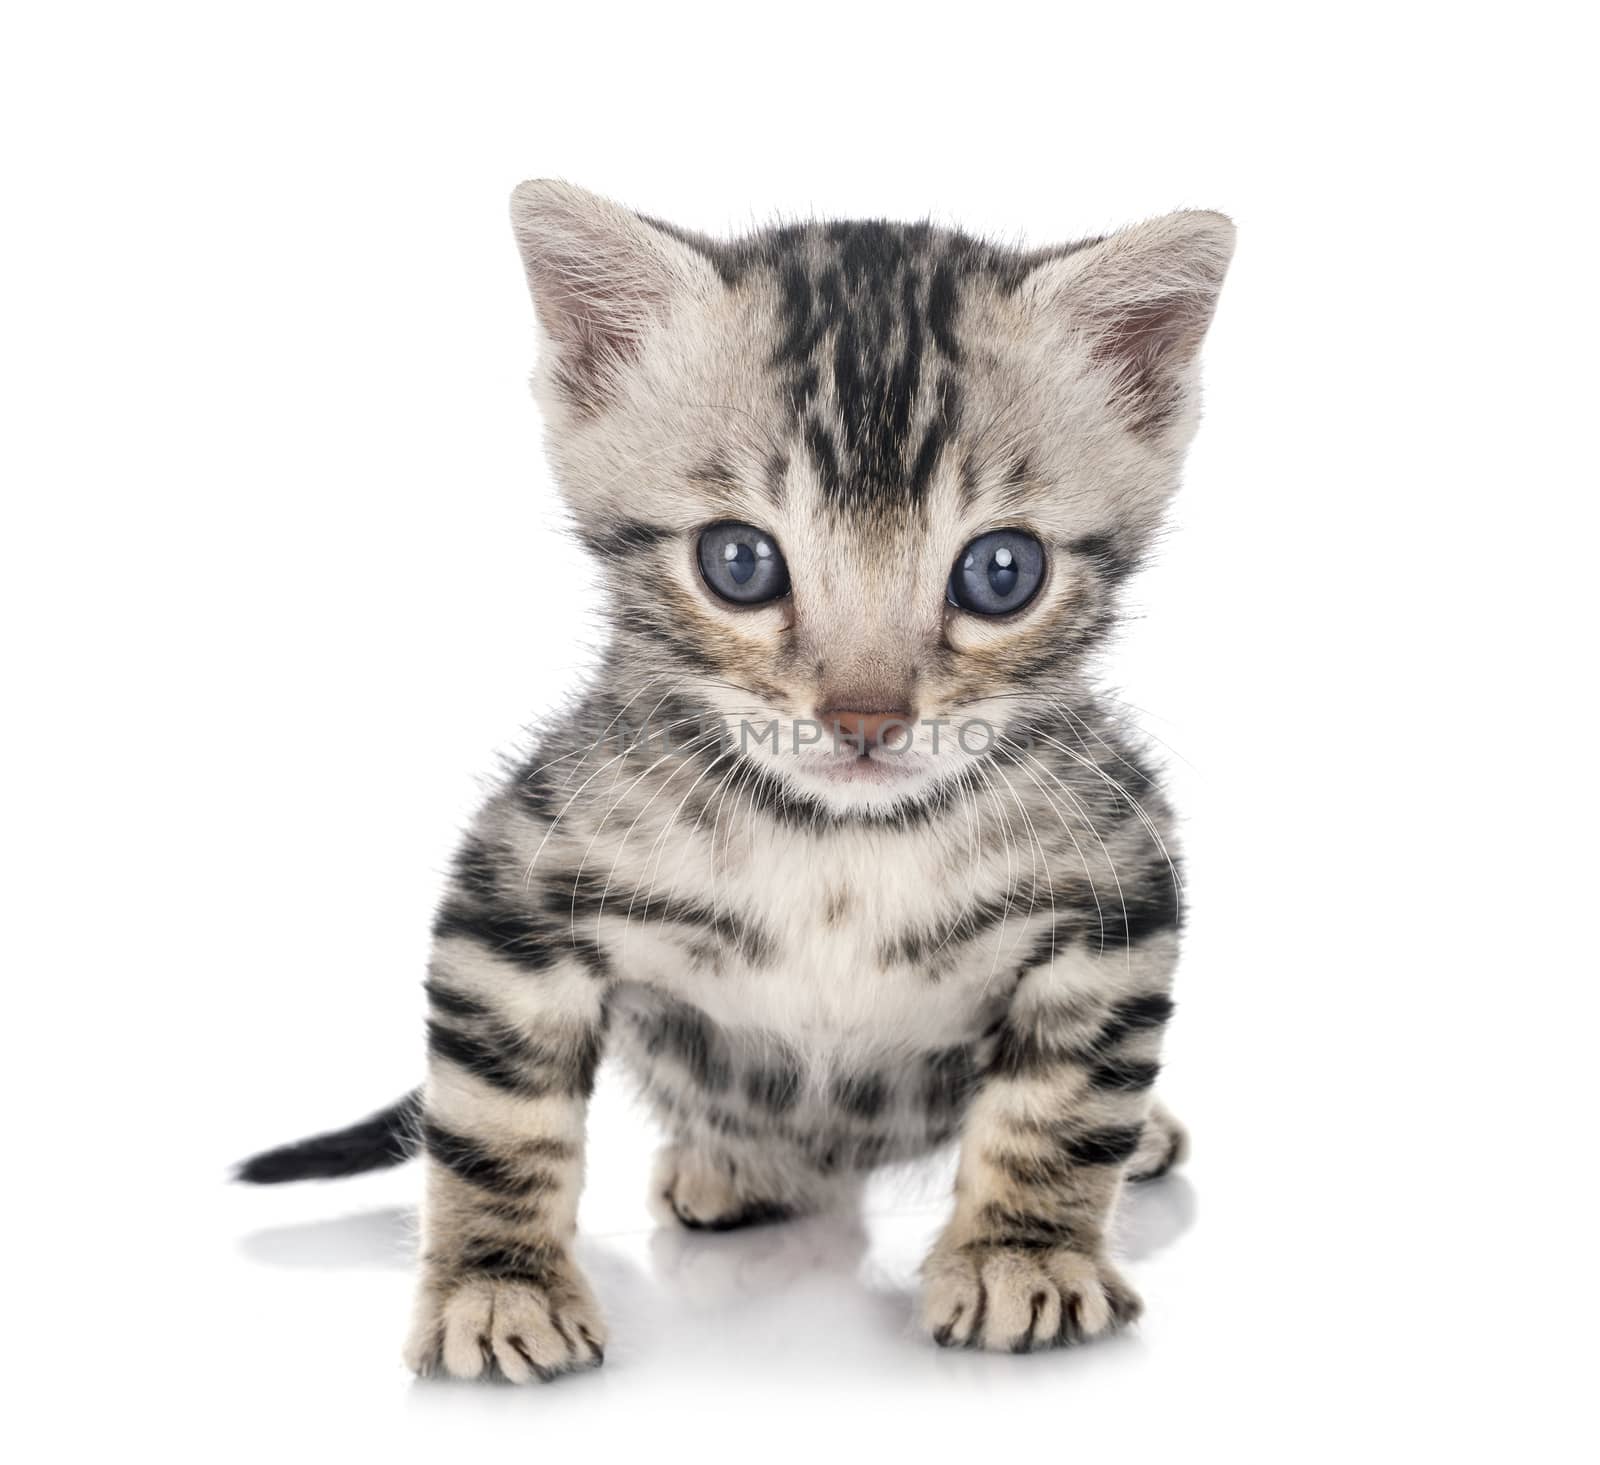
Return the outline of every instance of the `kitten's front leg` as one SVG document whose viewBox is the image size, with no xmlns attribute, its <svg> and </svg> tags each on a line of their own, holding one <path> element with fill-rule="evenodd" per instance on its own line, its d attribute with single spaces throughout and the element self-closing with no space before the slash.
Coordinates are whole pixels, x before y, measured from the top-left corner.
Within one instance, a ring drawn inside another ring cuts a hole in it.
<svg viewBox="0 0 1600 1465">
<path fill-rule="evenodd" d="M 430 1063 L 422 1118 L 426 1173 L 420 1283 L 406 1360 L 415 1371 L 469 1378 L 497 1370 L 516 1383 L 600 1364 L 606 1332 L 595 1301 L 571 1254 L 582 1175 L 585 1116 L 603 1035 L 605 982 L 591 967 L 567 954 L 551 960 L 548 948 L 529 931 L 520 935 L 508 918 L 445 909 L 430 970 Z"/>
<path fill-rule="evenodd" d="M 1163 1028 L 1172 1009 L 1166 991 L 1176 943 L 1166 935 L 1130 950 L 1089 956 L 1080 946 L 1023 977 L 999 1035 L 997 1052 L 964 1122 L 954 1216 L 924 1265 L 923 1325 L 939 1343 L 1020 1352 L 1100 1336 L 1136 1317 L 1142 1304 L 1106 1257 L 1106 1234 L 1126 1163 L 1135 1152 L 1149 1107 Z"/>
</svg>

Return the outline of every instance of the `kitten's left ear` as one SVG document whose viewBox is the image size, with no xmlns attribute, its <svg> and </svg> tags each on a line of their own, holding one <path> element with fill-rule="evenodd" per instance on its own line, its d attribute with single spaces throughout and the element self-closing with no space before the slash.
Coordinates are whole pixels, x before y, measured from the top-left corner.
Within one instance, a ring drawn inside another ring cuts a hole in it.
<svg viewBox="0 0 1600 1465">
<path fill-rule="evenodd" d="M 647 334 L 683 305 L 712 297 L 721 279 L 705 254 L 679 236 L 597 195 L 558 180 L 533 180 L 519 185 L 512 196 L 512 221 L 538 317 L 549 339 L 551 358 L 545 363 L 553 382 L 569 404 L 589 413 L 602 409 L 629 363 L 636 359 Z"/>
<path fill-rule="evenodd" d="M 1235 229 L 1228 217 L 1216 212 L 1182 211 L 1127 229 L 1105 239 L 1045 260 L 1030 273 L 1023 285 L 1039 313 L 1084 339 L 1093 358 L 1113 369 L 1136 430 L 1154 430 L 1169 420 L 1179 401 L 1212 318 L 1234 246 Z"/>
</svg>

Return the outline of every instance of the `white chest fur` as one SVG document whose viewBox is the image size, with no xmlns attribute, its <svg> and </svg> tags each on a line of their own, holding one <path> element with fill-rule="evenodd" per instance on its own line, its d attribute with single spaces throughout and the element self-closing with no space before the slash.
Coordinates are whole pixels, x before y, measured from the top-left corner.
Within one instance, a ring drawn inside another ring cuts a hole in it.
<svg viewBox="0 0 1600 1465">
<path fill-rule="evenodd" d="M 605 946 L 626 976 L 697 1007 L 723 1030 L 773 1034 L 829 1063 L 892 1051 L 919 1052 L 972 1041 L 1014 968 L 1014 954 L 1039 931 L 1047 915 L 1022 905 L 993 925 L 943 941 L 937 966 L 904 949 L 907 936 L 924 937 L 923 950 L 939 946 L 952 921 L 1008 888 L 1007 865 L 981 863 L 965 850 L 948 849 L 900 831 L 870 830 L 821 834 L 770 827 L 746 834 L 736 848 L 693 851 L 676 874 L 674 894 L 761 932 L 767 948 L 755 959 L 723 942 L 713 960 L 692 932 L 669 923 L 606 923 Z"/>
</svg>

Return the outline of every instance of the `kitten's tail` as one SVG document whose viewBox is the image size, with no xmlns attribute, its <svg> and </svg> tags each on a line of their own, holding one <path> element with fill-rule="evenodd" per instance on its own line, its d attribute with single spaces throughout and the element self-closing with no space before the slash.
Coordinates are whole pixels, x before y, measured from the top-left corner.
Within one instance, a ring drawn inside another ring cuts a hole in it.
<svg viewBox="0 0 1600 1465">
<path fill-rule="evenodd" d="M 411 1092 L 391 1106 L 345 1129 L 318 1135 L 263 1152 L 239 1163 L 234 1178 L 251 1184 L 272 1184 L 309 1179 L 338 1178 L 401 1164 L 413 1156 L 420 1148 L 421 1089 Z"/>
</svg>

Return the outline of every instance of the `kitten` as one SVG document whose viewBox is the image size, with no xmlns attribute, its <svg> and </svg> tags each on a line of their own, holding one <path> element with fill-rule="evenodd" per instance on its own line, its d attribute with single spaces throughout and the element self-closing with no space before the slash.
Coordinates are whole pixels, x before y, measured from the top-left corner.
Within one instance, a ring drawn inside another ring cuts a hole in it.
<svg viewBox="0 0 1600 1465">
<path fill-rule="evenodd" d="M 1150 547 L 1197 419 L 1196 360 L 1232 250 L 1233 226 L 1217 213 L 1182 212 L 1103 238 L 1026 254 L 925 225 L 852 222 L 788 225 L 722 244 L 643 218 L 563 183 L 531 182 L 515 191 L 512 214 L 544 339 L 538 385 L 556 477 L 607 586 L 610 642 L 592 689 L 488 800 L 462 844 L 433 932 L 427 1084 L 366 1124 L 256 1157 L 240 1173 L 255 1182 L 352 1173 L 422 1153 L 426 1174 L 420 1289 L 407 1358 L 416 1371 L 544 1379 L 601 1362 L 606 1328 L 572 1253 L 588 1097 L 603 1053 L 626 1064 L 669 1134 L 651 1189 L 664 1220 L 714 1230 L 799 1216 L 846 1199 L 866 1171 L 960 1140 L 953 1214 L 923 1268 L 922 1326 L 939 1343 L 1021 1351 L 1105 1335 L 1138 1314 L 1140 1301 L 1107 1257 L 1107 1225 L 1122 1181 L 1159 1175 L 1183 1155 L 1184 1133 L 1152 1098 L 1182 918 L 1169 812 L 1150 770 L 1089 684 L 1088 659 L 1114 623 L 1119 587 Z"/>
</svg>

